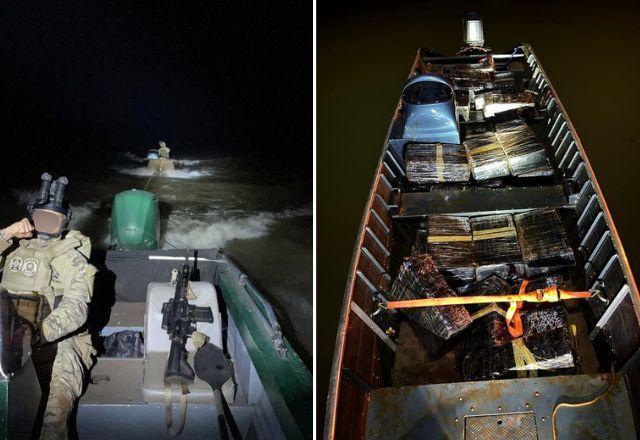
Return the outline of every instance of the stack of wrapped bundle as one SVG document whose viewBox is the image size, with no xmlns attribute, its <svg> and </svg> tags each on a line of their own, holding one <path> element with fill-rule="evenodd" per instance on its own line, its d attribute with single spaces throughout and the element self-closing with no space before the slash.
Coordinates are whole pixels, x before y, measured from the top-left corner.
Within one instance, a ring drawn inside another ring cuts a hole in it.
<svg viewBox="0 0 640 440">
<path fill-rule="evenodd" d="M 496 124 L 496 137 L 502 146 L 507 158 L 512 175 L 517 176 L 549 167 L 544 147 L 536 138 L 532 130 L 524 123 L 520 121 L 511 121 L 498 124 Z"/>
<path fill-rule="evenodd" d="M 492 59 L 488 59 L 482 62 L 469 64 L 462 64 L 448 65 L 444 66 L 443 73 L 449 77 L 453 81 L 456 88 L 462 88 L 474 90 L 479 90 L 486 87 L 491 86 L 495 78 L 495 67 Z"/>
<path fill-rule="evenodd" d="M 474 252 L 469 218 L 452 216 L 434 215 L 428 217 L 428 225 L 427 250 L 435 262 L 438 268 L 444 275 L 448 282 L 459 291 L 463 292 L 476 280 Z"/>
<path fill-rule="evenodd" d="M 540 375 L 576 373 L 578 366 L 578 361 L 570 334 L 567 328 L 535 334 L 527 338 L 520 338 L 514 339 L 500 347 L 491 347 L 467 354 L 462 363 L 462 368 L 464 379 L 470 381 L 522 377 L 534 377 Z"/>
<path fill-rule="evenodd" d="M 423 143 L 412 143 L 407 146 L 406 157 L 406 168 L 408 182 L 414 184 L 424 184 L 450 182 L 468 182 L 470 179 L 470 173 L 468 161 L 466 153 L 462 145 L 454 144 L 431 143 L 427 144 Z"/>
<path fill-rule="evenodd" d="M 522 337 L 513 339 L 507 329 L 505 319 L 506 315 L 505 304 L 492 304 L 488 306 L 475 306 L 471 315 L 473 322 L 461 337 L 456 354 L 456 363 L 463 373 L 465 380 L 482 380 L 502 378 L 523 377 L 530 375 L 574 372 L 578 366 L 578 361 L 569 329 L 568 315 L 563 303 L 533 305 L 528 303 L 529 310 L 522 312 L 523 333 Z M 494 275 L 470 287 L 470 295 L 499 295 L 512 293 L 512 287 L 504 280 Z M 562 279 L 557 276 L 532 280 L 527 287 L 527 291 L 560 284 Z"/>
<path fill-rule="evenodd" d="M 429 356 L 435 357 L 439 354 L 446 341 L 452 338 L 471 324 L 471 320 L 469 314 L 464 306 L 439 306 L 410 309 L 405 309 L 404 312 L 409 319 L 414 331 L 422 341 Z M 423 254 L 413 256 L 405 259 L 392 286 L 391 295 L 394 300 L 407 300 L 423 298 L 446 297 L 456 296 L 455 292 L 448 286 L 446 281 L 429 255 Z"/>
<path fill-rule="evenodd" d="M 456 361 L 460 369 L 467 354 L 490 347 L 500 347 L 511 340 L 506 326 L 504 306 L 494 303 L 489 305 L 468 305 L 467 307 L 471 314 L 473 322 L 461 337 L 456 354 Z M 479 296 L 486 295 L 499 295 L 511 293 L 511 286 L 504 280 L 497 276 L 493 275 L 471 286 L 469 290 L 465 295 Z"/>
<path fill-rule="evenodd" d="M 509 176 L 510 172 L 508 161 L 503 149 L 494 132 L 489 132 L 467 139 L 464 144 L 468 154 L 470 167 L 473 177 L 476 181 L 480 181 Z"/>
<path fill-rule="evenodd" d="M 514 279 L 524 274 L 524 267 L 515 226 L 512 215 L 506 214 L 471 218 L 472 236 L 476 262 L 476 278 L 481 280 L 491 275 L 495 274 L 504 279 Z"/>
<path fill-rule="evenodd" d="M 574 253 L 568 242 L 558 211 L 551 209 L 540 209 L 526 212 L 514 216 L 518 232 L 518 237 L 527 276 L 533 276 L 556 271 L 576 265 Z"/>
</svg>

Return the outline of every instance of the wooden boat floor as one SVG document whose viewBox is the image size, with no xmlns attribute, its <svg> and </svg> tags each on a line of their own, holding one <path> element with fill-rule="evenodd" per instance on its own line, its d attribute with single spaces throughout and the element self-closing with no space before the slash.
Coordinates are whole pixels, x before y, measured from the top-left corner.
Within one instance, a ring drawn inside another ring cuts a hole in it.
<svg viewBox="0 0 640 440">
<path fill-rule="evenodd" d="M 559 185 L 545 186 L 514 187 L 498 188 L 466 187 L 464 189 L 446 190 L 440 190 L 425 192 L 414 192 L 402 193 L 398 213 L 394 218 L 403 219 L 416 219 L 435 214 L 466 215 L 483 215 L 520 212 L 532 209 L 543 208 L 560 208 L 568 204 L 563 187 Z"/>
</svg>

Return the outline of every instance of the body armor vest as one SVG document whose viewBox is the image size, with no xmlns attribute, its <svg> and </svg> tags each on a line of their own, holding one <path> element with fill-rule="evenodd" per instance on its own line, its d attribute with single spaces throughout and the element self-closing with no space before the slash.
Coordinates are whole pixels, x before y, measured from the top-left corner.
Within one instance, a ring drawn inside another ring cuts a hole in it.
<svg viewBox="0 0 640 440">
<path fill-rule="evenodd" d="M 41 322 L 54 307 L 55 297 L 63 294 L 66 282 L 65 277 L 61 277 L 52 266 L 52 259 L 72 249 L 76 249 L 88 259 L 90 252 L 90 240 L 77 231 L 70 231 L 64 239 L 47 241 L 37 239 L 21 240 L 18 248 L 7 257 L 4 267 L 0 286 L 8 290 L 19 310 L 19 314 L 34 324 Z M 42 301 L 44 295 L 47 301 Z"/>
<path fill-rule="evenodd" d="M 12 293 L 36 294 L 41 292 L 44 287 L 50 286 L 52 273 L 51 262 L 53 255 L 48 251 L 51 243 L 41 242 L 36 239 L 31 240 L 21 240 L 19 247 L 7 257 L 4 267 L 1 285 L 6 289 Z"/>
</svg>

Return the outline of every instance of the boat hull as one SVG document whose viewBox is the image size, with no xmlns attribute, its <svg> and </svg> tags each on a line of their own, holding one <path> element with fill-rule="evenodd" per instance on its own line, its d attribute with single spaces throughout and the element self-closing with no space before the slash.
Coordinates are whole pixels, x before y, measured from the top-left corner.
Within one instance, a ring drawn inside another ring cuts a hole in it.
<svg viewBox="0 0 640 440">
<path fill-rule="evenodd" d="M 324 438 L 364 438 L 373 432 L 368 429 L 367 415 L 372 401 L 380 390 L 384 390 L 384 368 L 381 361 L 383 351 L 393 352 L 396 346 L 371 319 L 374 309 L 373 298 L 381 291 L 388 290 L 391 285 L 390 268 L 393 255 L 393 237 L 391 231 L 394 217 L 401 209 L 399 197 L 399 182 L 404 176 L 402 165 L 403 157 L 396 154 L 402 150 L 402 144 L 397 138 L 402 117 L 402 100 L 397 106 L 384 143 L 360 226 L 351 263 L 338 329 L 328 395 L 324 428 Z M 592 192 L 584 191 L 590 201 L 584 210 L 598 204 L 606 226 L 615 253 L 612 257 L 624 275 L 625 283 L 591 330 L 591 338 L 605 345 L 623 347 L 615 364 L 618 372 L 624 374 L 636 390 L 630 394 L 636 402 L 640 401 L 640 348 L 637 329 L 640 318 L 640 296 L 620 239 L 582 144 L 576 132 L 531 47 L 524 43 L 521 48 L 524 55 L 519 55 L 533 73 L 532 80 L 536 93 L 550 93 L 546 135 L 556 154 L 563 153 L 558 149 L 569 148 L 574 159 L 572 171 L 578 181 Z M 409 77 L 426 73 L 426 56 L 419 50 L 412 68 Z M 608 329 L 613 322 L 626 322 L 630 329 L 627 333 Z M 389 413 L 404 412 L 407 401 L 384 407 Z M 464 62 L 461 56 L 451 62 Z M 450 414 L 431 414 L 437 418 Z M 390 431 L 385 431 L 386 438 L 390 438 Z M 591 212 L 582 211 L 585 217 Z"/>
</svg>

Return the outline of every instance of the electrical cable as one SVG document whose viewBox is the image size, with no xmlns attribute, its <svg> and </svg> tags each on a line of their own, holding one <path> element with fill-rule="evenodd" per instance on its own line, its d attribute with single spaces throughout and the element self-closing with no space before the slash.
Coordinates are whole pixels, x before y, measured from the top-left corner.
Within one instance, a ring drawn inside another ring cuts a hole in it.
<svg viewBox="0 0 640 440">
<path fill-rule="evenodd" d="M 609 384 L 607 388 L 601 393 L 596 397 L 586 401 L 577 403 L 560 403 L 555 406 L 552 412 L 552 425 L 553 439 L 558 440 L 558 436 L 556 422 L 557 412 L 560 408 L 565 407 L 575 408 L 580 407 L 588 406 L 593 404 L 605 397 L 610 391 L 613 387 L 615 383 L 615 368 L 612 362 L 611 371 Z"/>
</svg>

